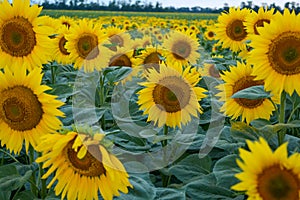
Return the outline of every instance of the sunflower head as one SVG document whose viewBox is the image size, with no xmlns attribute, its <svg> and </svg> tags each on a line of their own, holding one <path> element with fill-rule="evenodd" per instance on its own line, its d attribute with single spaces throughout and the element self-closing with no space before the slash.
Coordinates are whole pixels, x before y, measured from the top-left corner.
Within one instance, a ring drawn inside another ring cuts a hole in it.
<svg viewBox="0 0 300 200">
<path fill-rule="evenodd" d="M 230 8 L 228 13 L 222 13 L 218 18 L 218 22 L 216 26 L 216 39 L 223 43 L 222 44 L 223 48 L 230 48 L 232 51 L 237 52 L 245 47 L 245 42 L 247 39 L 248 34 L 247 32 L 244 24 L 246 16 L 251 12 L 247 9 L 233 8 L 234 7 Z"/>
<path fill-rule="evenodd" d="M 253 11 L 246 17 L 245 22 L 246 29 L 248 34 L 254 34 L 259 35 L 258 28 L 259 27 L 263 27 L 265 23 L 269 24 L 274 17 L 274 11 L 275 9 L 273 8 L 269 10 L 264 9 L 264 7 L 260 7 L 258 11 L 258 12 Z"/>
<path fill-rule="evenodd" d="M 165 38 L 164 43 L 163 41 L 162 46 L 165 50 L 164 55 L 163 55 L 166 59 L 167 65 L 172 66 L 186 66 L 189 64 L 196 64 L 200 56 L 200 53 L 198 52 L 199 44 L 196 38 L 195 37 L 191 37 L 188 35 L 181 32 L 176 31 L 168 34 L 168 38 Z"/>
<path fill-rule="evenodd" d="M 300 167 L 299 163 L 300 155 L 298 152 L 288 157 L 287 146 L 287 142 L 279 147 L 273 152 L 269 145 L 263 138 L 259 138 L 259 141 L 251 142 L 253 141 L 246 141 L 250 150 L 240 149 L 240 159 L 236 160 L 238 165 L 242 171 L 235 176 L 241 181 L 231 188 L 238 191 L 245 191 L 249 198 L 250 199 L 261 199 L 272 200 L 270 199 L 298 200 L 300 197 Z"/>
<path fill-rule="evenodd" d="M 35 67 L 40 67 L 51 59 L 51 53 L 54 47 L 49 36 L 54 30 L 50 27 L 44 25 L 46 18 L 37 16 L 40 14 L 42 8 L 35 5 L 30 6 L 30 0 L 14 0 L 11 5 L 9 1 L 5 0 L 0 5 L 0 10 L 5 12 L 0 17 L 0 66 L 2 67 L 6 66 L 15 67 L 19 67 L 20 64 L 25 64 L 29 70 Z"/>
<path fill-rule="evenodd" d="M 256 99 L 236 98 L 232 98 L 232 95 L 244 89 L 248 88 L 252 86 L 264 85 L 263 80 L 259 80 L 254 76 L 252 75 L 253 69 L 249 64 L 239 63 L 238 61 L 237 66 L 231 66 L 230 71 L 226 71 L 221 74 L 221 77 L 224 81 L 224 83 L 217 86 L 217 87 L 221 92 L 216 96 L 219 96 L 221 101 L 225 101 L 221 108 L 222 112 L 234 119 L 241 117 L 242 121 L 246 121 L 248 123 L 255 119 L 261 118 L 264 119 L 269 119 L 275 109 L 271 101 L 266 98 Z M 272 101 L 277 101 L 275 94 Z"/>
<path fill-rule="evenodd" d="M 70 58 L 74 61 L 74 67 L 79 69 L 83 67 L 85 72 L 91 72 L 95 70 L 100 70 L 108 66 L 109 59 L 113 52 L 106 47 L 105 46 L 107 37 L 103 31 L 99 27 L 99 25 L 93 23 L 93 21 L 86 19 L 81 19 L 78 24 L 73 26 L 69 28 L 69 33 L 64 36 L 67 42 L 64 46 L 70 54 Z"/>
<path fill-rule="evenodd" d="M 138 102 L 141 110 L 144 110 L 144 114 L 148 114 L 148 121 L 152 121 L 160 127 L 165 124 L 171 127 L 181 127 L 181 124 L 186 124 L 191 121 L 191 116 L 198 117 L 198 113 L 202 112 L 200 105 L 198 101 L 205 97 L 205 89 L 196 86 L 200 79 L 200 75 L 195 68 L 191 69 L 191 67 L 186 68 L 185 70 L 180 72 L 161 64 L 159 70 L 150 69 L 146 77 L 147 81 L 140 84 L 146 88 L 144 88 L 138 92 L 139 96 Z"/>
<path fill-rule="evenodd" d="M 64 134 L 55 134 L 47 135 L 41 139 L 43 140 L 37 148 L 38 151 L 42 152 L 42 156 L 35 161 L 40 162 L 44 162 L 43 168 L 50 168 L 42 178 L 46 178 L 50 176 L 50 174 L 55 172 L 55 175 L 48 185 L 49 189 L 57 179 L 58 182 L 54 188 L 56 195 L 62 194 L 62 198 L 75 199 L 81 200 L 88 199 L 98 199 L 98 190 L 104 199 L 113 199 L 113 196 L 118 196 L 120 195 L 119 191 L 126 193 L 128 192 L 128 187 L 132 187 L 128 179 L 129 177 L 123 165 L 116 156 L 110 153 L 104 145 L 103 141 L 105 136 L 103 133 L 95 133 L 91 135 L 85 133 L 74 131 L 69 131 Z"/>
<path fill-rule="evenodd" d="M 295 91 L 300 95 L 300 88 L 298 83 L 298 79 L 300 76 L 300 23 L 300 16 L 286 9 L 285 9 L 283 14 L 277 13 L 269 24 L 265 23 L 263 27 L 258 27 L 259 35 L 251 35 L 251 41 L 250 46 L 253 48 L 250 53 L 248 60 L 254 67 L 253 73 L 259 78 L 264 80 L 266 88 L 274 93 L 279 94 L 284 91 L 291 95 Z"/>
<path fill-rule="evenodd" d="M 1 83 L 0 90 L 0 136 L 1 146 L 6 145 L 6 148 L 14 152 L 19 153 L 25 140 L 26 151 L 28 150 L 29 144 L 35 147 L 40 140 L 40 137 L 48 133 L 52 133 L 61 128 L 61 123 L 57 117 L 63 117 L 63 113 L 57 109 L 64 104 L 63 103 L 55 99 L 57 97 L 48 94 L 44 91 L 51 89 L 49 87 L 41 84 L 42 75 L 40 69 L 36 68 L 27 74 L 25 66 L 24 65 L 13 71 L 11 71 L 7 68 L 4 69 L 4 73 L 0 71 L 0 79 Z"/>
</svg>

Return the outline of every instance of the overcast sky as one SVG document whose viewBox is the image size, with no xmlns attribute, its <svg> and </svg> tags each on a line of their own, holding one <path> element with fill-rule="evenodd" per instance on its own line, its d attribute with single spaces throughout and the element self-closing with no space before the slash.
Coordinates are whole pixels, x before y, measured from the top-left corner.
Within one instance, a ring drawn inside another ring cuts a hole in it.
<svg viewBox="0 0 300 200">
<path fill-rule="evenodd" d="M 224 3 L 228 3 L 229 6 L 240 6 L 241 2 L 243 2 L 243 1 L 231 0 L 141 0 L 141 2 L 151 2 L 155 5 L 157 1 L 161 3 L 163 7 L 167 7 L 171 6 L 178 7 L 190 7 L 199 6 L 204 8 L 206 7 L 215 8 L 219 8 L 224 6 Z M 267 2 L 268 5 L 272 3 L 274 3 L 280 7 L 284 7 L 284 4 L 289 1 L 283 0 L 252 0 L 253 4 L 260 6 L 263 4 L 261 3 Z M 107 6 L 110 0 L 99 0 L 99 2 L 104 2 Z M 137 0 L 131 0 L 133 4 Z M 247 3 L 248 0 L 243 0 Z M 95 2 L 97 1 L 95 0 L 91 0 Z"/>
</svg>

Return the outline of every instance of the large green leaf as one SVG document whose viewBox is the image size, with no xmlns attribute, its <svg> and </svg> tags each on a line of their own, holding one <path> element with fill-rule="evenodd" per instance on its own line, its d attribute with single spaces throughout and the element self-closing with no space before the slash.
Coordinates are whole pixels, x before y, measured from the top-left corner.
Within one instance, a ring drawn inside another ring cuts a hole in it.
<svg viewBox="0 0 300 200">
<path fill-rule="evenodd" d="M 216 184 L 217 181 L 214 174 L 212 173 L 210 174 L 201 176 L 196 180 L 187 184 L 186 187 L 186 195 L 192 199 L 211 200 L 232 200 L 236 198 L 237 198 L 237 194 L 231 190 Z"/>
<path fill-rule="evenodd" d="M 247 88 L 246 88 L 235 93 L 230 97 L 235 98 L 242 98 L 255 100 L 256 99 L 261 99 L 270 98 L 272 95 L 268 92 L 265 91 L 263 85 L 257 85 L 259 86 L 254 86 Z"/>
<path fill-rule="evenodd" d="M 155 187 L 149 183 L 150 179 L 144 177 L 134 176 L 130 176 L 130 182 L 133 186 L 133 189 L 129 189 L 129 190 L 128 194 L 122 194 L 116 199 L 125 200 L 146 200 L 144 199 L 150 200 L 154 199 L 156 195 Z M 149 179 L 148 180 L 148 181 L 145 180 Z"/>
<path fill-rule="evenodd" d="M 214 164 L 213 173 L 215 174 L 217 182 L 216 185 L 220 186 L 224 186 L 229 189 L 230 189 L 230 187 L 238 182 L 238 180 L 233 176 L 240 171 L 236 163 L 237 155 L 235 154 L 231 155 L 229 155 L 217 161 L 215 165 Z"/>
<path fill-rule="evenodd" d="M 210 158 L 209 157 L 199 158 L 198 154 L 193 154 L 188 156 L 182 160 L 171 167 L 169 169 L 169 175 L 173 175 L 180 180 L 184 182 L 188 182 L 196 178 L 205 174 L 207 174 L 211 171 L 211 167 L 212 163 Z"/>
<path fill-rule="evenodd" d="M 0 199 L 3 200 L 10 200 L 11 194 L 11 192 L 9 191 L 0 191 Z"/>
<path fill-rule="evenodd" d="M 185 191 L 182 189 L 163 188 L 157 188 L 156 191 L 156 195 L 155 199 L 158 200 L 175 200 L 173 199 L 180 200 L 184 200 L 186 199 L 185 195 Z"/>
<path fill-rule="evenodd" d="M 103 74 L 110 84 L 120 81 L 125 78 L 131 73 L 132 69 L 131 67 L 121 67 L 114 66 L 104 69 L 104 70 Z"/>
<path fill-rule="evenodd" d="M 19 200 L 32 200 L 36 199 L 35 195 L 30 191 L 29 190 L 25 190 L 25 191 L 20 192 L 14 196 L 14 199 Z"/>
<path fill-rule="evenodd" d="M 17 174 L 11 175 L 9 175 L 0 179 L 0 191 L 13 191 L 13 190 L 17 189 L 25 184 L 29 179 L 33 171 L 29 170 L 22 176 Z"/>
</svg>

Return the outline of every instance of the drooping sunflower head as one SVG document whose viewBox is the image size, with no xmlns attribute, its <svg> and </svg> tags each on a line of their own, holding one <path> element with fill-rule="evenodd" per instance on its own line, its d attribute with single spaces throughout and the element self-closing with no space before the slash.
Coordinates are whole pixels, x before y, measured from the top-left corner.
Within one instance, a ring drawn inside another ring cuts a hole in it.
<svg viewBox="0 0 300 200">
<path fill-rule="evenodd" d="M 24 140 L 25 142 L 25 149 L 28 150 L 29 144 L 35 147 L 40 140 L 40 137 L 48 133 L 52 133 L 59 129 L 62 125 L 60 121 L 57 117 L 62 117 L 63 113 L 57 109 L 64 104 L 63 103 L 55 99 L 57 97 L 45 93 L 45 91 L 50 89 L 48 86 L 40 85 L 42 77 L 41 70 L 37 68 L 27 74 L 25 66 L 22 66 L 12 71 L 7 68 L 4 69 L 4 73 L 0 71 L 0 80 L 2 84 L 0 86 L 0 136 L 1 146 L 6 145 L 6 148 L 13 152 L 18 153 L 21 151 Z"/>
<path fill-rule="evenodd" d="M 273 8 L 269 10 L 265 10 L 264 7 L 260 7 L 258 11 L 258 12 L 253 11 L 247 16 L 246 16 L 244 24 L 245 24 L 246 30 L 249 35 L 252 34 L 260 35 L 257 28 L 259 27 L 263 27 L 265 23 L 269 24 L 274 17 L 274 11 L 275 9 Z"/>
<path fill-rule="evenodd" d="M 200 75 L 195 68 L 188 67 L 183 71 L 177 71 L 162 64 L 161 63 L 159 70 L 149 69 L 149 72 L 146 77 L 148 81 L 140 83 L 140 84 L 145 87 L 138 92 L 139 97 L 137 102 L 140 106 L 140 110 L 144 110 L 144 114 L 148 114 L 148 121 L 152 121 L 160 127 L 165 124 L 171 127 L 181 127 L 181 124 L 185 125 L 191 121 L 191 116 L 198 117 L 198 113 L 202 112 L 199 101 L 207 95 L 203 94 L 206 90 L 196 86 L 200 79 Z"/>
<path fill-rule="evenodd" d="M 189 64 L 195 64 L 199 58 L 200 57 L 200 53 L 198 51 L 199 45 L 198 41 L 194 37 L 190 37 L 187 35 L 180 32 L 172 32 L 168 34 L 168 38 L 165 39 L 162 45 L 162 46 L 165 50 L 165 54 L 167 65 L 172 66 L 178 65 L 181 66 L 185 66 Z"/>
<path fill-rule="evenodd" d="M 288 157 L 287 146 L 287 142 L 279 147 L 273 152 L 269 145 L 263 138 L 259 138 L 259 141 L 252 142 L 247 140 L 249 150 L 241 149 L 239 151 L 241 160 L 238 158 L 237 163 L 241 170 L 243 171 L 235 175 L 241 181 L 231 188 L 238 191 L 245 191 L 249 198 L 249 199 L 276 200 L 298 200 L 300 197 L 300 167 L 299 163 L 300 155 L 298 152 Z"/>
<path fill-rule="evenodd" d="M 100 28 L 91 21 L 86 19 L 81 19 L 77 25 L 72 26 L 69 30 L 70 32 L 64 37 L 68 41 L 65 45 L 65 47 L 70 54 L 71 59 L 74 61 L 74 67 L 79 69 L 83 67 L 85 72 L 91 72 L 95 70 L 100 70 L 108 66 L 109 59 L 113 52 L 104 46 L 107 37 L 104 32 L 100 30 Z"/>
<path fill-rule="evenodd" d="M 37 16 L 41 13 L 42 8 L 35 5 L 30 6 L 30 0 L 14 0 L 11 4 L 6 0 L 0 4 L 0 10 L 5 12 L 0 15 L 0 64 L 1 68 L 5 66 L 9 66 L 12 68 L 17 67 L 21 64 L 25 64 L 29 70 L 35 67 L 40 67 L 51 59 L 51 53 L 53 49 L 53 45 L 49 37 L 49 33 L 53 33 L 52 28 L 43 25 L 45 18 Z"/>
<path fill-rule="evenodd" d="M 233 52 L 237 52 L 245 47 L 245 42 L 247 39 L 247 35 L 248 35 L 244 24 L 246 16 L 249 15 L 250 11 L 249 10 L 244 8 L 245 9 L 235 8 L 231 7 L 228 13 L 222 13 L 218 18 L 218 22 L 216 25 L 216 39 L 223 43 L 222 44 L 223 48 L 230 48 Z"/>
<path fill-rule="evenodd" d="M 42 178 L 48 178 L 53 172 L 55 175 L 47 186 L 49 189 L 57 179 L 57 183 L 54 188 L 56 195 L 62 194 L 62 198 L 83 200 L 86 199 L 98 199 L 98 191 L 105 200 L 112 200 L 114 196 L 120 196 L 119 192 L 128 193 L 128 187 L 132 187 L 128 179 L 129 177 L 126 170 L 123 165 L 117 157 L 109 152 L 103 144 L 104 133 L 96 133 L 92 135 L 70 131 L 65 134 L 53 134 L 44 136 L 41 143 L 36 149 L 44 154 L 35 161 L 39 162 L 43 162 L 43 168 L 49 168 Z"/>
<path fill-rule="evenodd" d="M 264 85 L 264 82 L 261 80 L 256 80 L 256 77 L 252 75 L 253 68 L 249 64 L 239 63 L 238 61 L 237 66 L 231 66 L 229 71 L 224 72 L 224 74 L 221 74 L 221 77 L 224 81 L 224 83 L 217 86 L 217 87 L 221 92 L 216 95 L 220 97 L 220 101 L 225 101 L 220 110 L 233 119 L 238 119 L 236 118 L 241 117 L 242 121 L 246 121 L 249 124 L 252 120 L 261 118 L 264 119 L 269 119 L 275 109 L 271 101 L 266 98 L 256 99 L 236 98 L 232 98 L 232 95 L 244 89 L 254 86 Z M 273 100 L 276 100 L 275 95 Z"/>
<path fill-rule="evenodd" d="M 250 37 L 251 41 L 250 45 L 253 49 L 250 53 L 248 60 L 249 63 L 253 64 L 254 68 L 253 72 L 259 79 L 263 79 L 265 82 L 265 86 L 267 90 L 273 91 L 273 93 L 279 94 L 283 91 L 285 91 L 291 95 L 295 91 L 300 95 L 300 87 L 298 83 L 300 76 L 300 21 L 299 23 L 300 16 L 286 9 L 285 9 L 283 14 L 277 13 L 270 24 L 264 24 L 264 27 L 258 27 L 259 35 L 253 35 Z"/>
</svg>

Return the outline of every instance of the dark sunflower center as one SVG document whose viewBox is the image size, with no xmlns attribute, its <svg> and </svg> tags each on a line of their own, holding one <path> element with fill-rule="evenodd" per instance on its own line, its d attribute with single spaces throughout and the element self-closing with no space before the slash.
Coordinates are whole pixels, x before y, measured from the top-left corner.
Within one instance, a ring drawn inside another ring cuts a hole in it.
<svg viewBox="0 0 300 200">
<path fill-rule="evenodd" d="M 233 94 L 234 94 L 239 91 L 250 87 L 253 86 L 262 85 L 265 83 L 262 81 L 258 81 L 252 80 L 256 77 L 254 76 L 247 76 L 240 79 L 234 84 L 233 89 Z M 263 103 L 264 99 L 254 99 L 256 100 L 241 98 L 235 98 L 235 100 L 240 106 L 248 108 L 255 108 L 259 106 Z"/>
<path fill-rule="evenodd" d="M 192 50 L 191 44 L 186 41 L 182 40 L 178 40 L 180 41 L 175 42 L 172 47 L 172 49 L 171 47 L 172 53 L 176 59 L 183 60 L 187 59 L 190 55 Z"/>
<path fill-rule="evenodd" d="M 156 85 L 152 93 L 154 102 L 160 109 L 170 113 L 173 112 L 177 112 L 183 109 L 189 104 L 191 93 L 191 89 L 188 83 L 185 82 L 182 78 L 174 76 L 170 76 L 163 79 Z"/>
<path fill-rule="evenodd" d="M 265 19 L 261 19 L 257 21 L 254 25 L 254 33 L 257 35 L 259 35 L 257 28 L 258 27 L 263 27 L 264 25 L 264 23 L 268 23 L 269 25 L 270 21 L 271 20 Z"/>
<path fill-rule="evenodd" d="M 36 36 L 31 23 L 26 19 L 18 16 L 8 20 L 4 22 L 1 28 L 0 33 L 0 47 L 2 51 L 12 56 L 17 57 L 21 57 L 29 55 L 33 50 L 36 45 Z"/>
<path fill-rule="evenodd" d="M 102 155 L 99 149 L 98 145 L 90 145 L 86 154 L 82 159 L 77 158 L 77 154 L 72 147 L 74 140 L 71 140 L 64 149 L 65 155 L 66 155 L 66 159 L 69 164 L 78 174 L 91 177 L 99 176 L 106 173 L 106 171 L 101 161 L 102 161 Z M 81 148 L 85 148 L 83 145 Z"/>
<path fill-rule="evenodd" d="M 144 69 L 146 70 L 150 68 L 154 68 L 158 71 L 159 70 L 159 66 L 161 54 L 158 53 L 158 52 L 155 52 L 151 53 L 147 56 L 146 57 L 143 62 L 144 64 Z"/>
<path fill-rule="evenodd" d="M 207 67 L 209 67 L 209 75 L 215 78 L 220 78 L 220 74 L 218 68 L 217 70 L 214 64 L 211 64 Z"/>
<path fill-rule="evenodd" d="M 214 36 L 214 32 L 210 31 L 209 31 L 207 35 L 208 35 L 209 38 L 213 38 Z"/>
<path fill-rule="evenodd" d="M 0 92 L 0 119 L 4 121 L 11 129 L 18 131 L 25 131 L 30 130 L 34 128 L 38 125 L 42 118 L 43 114 L 42 106 L 37 97 L 32 91 L 32 90 L 26 87 L 20 86 L 16 86 Z"/>
<path fill-rule="evenodd" d="M 267 54 L 272 68 L 277 72 L 284 75 L 290 75 L 299 74 L 300 72 L 300 33 L 298 32 L 285 32 L 280 35 L 276 38 L 273 41 L 270 46 L 269 51 Z"/>
<path fill-rule="evenodd" d="M 297 174 L 295 174 L 291 171 L 277 165 L 276 165 L 264 170 L 261 174 L 258 175 L 258 179 L 257 180 L 258 184 L 257 188 L 258 192 L 263 199 L 272 200 L 298 200 L 299 198 L 299 194 L 300 184 L 299 179 Z"/>
<path fill-rule="evenodd" d="M 129 57 L 125 54 L 118 54 L 120 55 L 116 55 L 111 58 L 109 66 L 123 66 L 132 67 L 132 63 Z"/>
<path fill-rule="evenodd" d="M 226 33 L 229 38 L 235 41 L 241 41 L 247 37 L 247 33 L 244 25 L 242 20 L 235 20 L 228 24 L 228 26 L 226 28 Z"/>
<path fill-rule="evenodd" d="M 91 60 L 95 58 L 99 55 L 98 43 L 97 36 L 93 34 L 87 34 L 88 33 L 81 35 L 81 36 L 78 41 L 77 46 L 77 51 L 80 57 L 85 58 L 83 59 Z"/>
<path fill-rule="evenodd" d="M 65 38 L 66 37 L 61 37 L 59 41 L 59 49 L 61 53 L 65 55 L 69 55 L 70 54 L 65 47 L 65 45 L 67 41 Z"/>
</svg>

